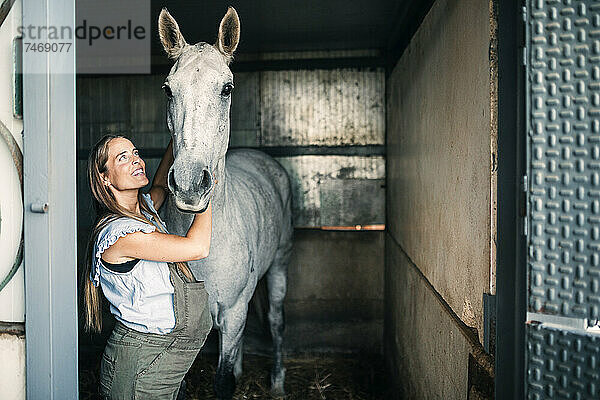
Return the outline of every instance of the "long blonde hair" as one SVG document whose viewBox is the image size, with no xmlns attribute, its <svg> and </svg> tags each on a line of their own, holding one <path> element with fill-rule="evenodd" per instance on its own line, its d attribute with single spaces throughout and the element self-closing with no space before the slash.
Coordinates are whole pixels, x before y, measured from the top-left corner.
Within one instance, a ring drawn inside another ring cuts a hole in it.
<svg viewBox="0 0 600 400">
<path fill-rule="evenodd" d="M 133 213 L 119 205 L 113 194 L 106 185 L 102 184 L 102 174 L 107 171 L 108 152 L 109 142 L 116 138 L 127 138 L 123 135 L 107 134 L 100 139 L 91 150 L 88 158 L 87 173 L 93 198 L 93 203 L 95 214 L 95 221 L 87 243 L 86 257 L 81 278 L 83 289 L 83 295 L 85 327 L 86 331 L 101 331 L 102 323 L 100 288 L 95 286 L 89 276 L 95 268 L 94 264 L 93 251 L 98 233 L 109 223 L 120 217 L 128 217 L 145 223 L 152 224 L 147 218 Z M 195 280 L 186 262 L 176 262 L 174 263 L 185 277 L 191 281 Z M 138 190 L 138 201 L 140 209 L 152 215 L 158 220 L 158 215 L 151 210 L 142 196 L 142 192 Z"/>
</svg>

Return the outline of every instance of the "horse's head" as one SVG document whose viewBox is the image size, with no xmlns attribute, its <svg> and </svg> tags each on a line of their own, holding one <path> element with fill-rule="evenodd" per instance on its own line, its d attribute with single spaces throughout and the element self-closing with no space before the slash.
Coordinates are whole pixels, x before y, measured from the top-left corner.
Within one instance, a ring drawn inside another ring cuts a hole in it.
<svg viewBox="0 0 600 400">
<path fill-rule="evenodd" d="M 214 189 L 214 178 L 223 179 L 219 174 L 224 172 L 224 158 L 228 147 L 230 120 L 229 115 L 233 85 L 233 75 L 228 66 L 239 41 L 240 23 L 236 12 L 231 6 L 220 23 L 217 42 L 213 45 L 202 42 L 192 45 L 186 43 L 175 20 L 166 9 L 162 10 L 159 17 L 159 35 L 165 51 L 174 63 L 163 86 L 167 99 L 167 124 L 173 138 L 174 163 L 168 174 L 168 185 L 175 198 L 175 204 L 179 210 L 193 212 L 202 212 L 207 208 L 211 193 Z"/>
</svg>

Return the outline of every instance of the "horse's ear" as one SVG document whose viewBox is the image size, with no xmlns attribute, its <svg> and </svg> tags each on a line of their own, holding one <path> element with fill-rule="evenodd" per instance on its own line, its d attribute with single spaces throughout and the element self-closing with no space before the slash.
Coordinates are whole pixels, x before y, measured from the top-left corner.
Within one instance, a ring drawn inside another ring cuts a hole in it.
<svg viewBox="0 0 600 400">
<path fill-rule="evenodd" d="M 166 8 L 163 8 L 159 16 L 158 25 L 159 35 L 164 49 L 170 59 L 177 59 L 181 53 L 184 47 L 187 43 L 181 33 L 177 23 L 167 10 Z"/>
<path fill-rule="evenodd" d="M 216 45 L 218 50 L 231 60 L 232 56 L 238 45 L 240 36 L 240 21 L 236 10 L 230 6 L 227 11 L 227 12 L 221 21 L 219 27 L 218 37 Z"/>
</svg>

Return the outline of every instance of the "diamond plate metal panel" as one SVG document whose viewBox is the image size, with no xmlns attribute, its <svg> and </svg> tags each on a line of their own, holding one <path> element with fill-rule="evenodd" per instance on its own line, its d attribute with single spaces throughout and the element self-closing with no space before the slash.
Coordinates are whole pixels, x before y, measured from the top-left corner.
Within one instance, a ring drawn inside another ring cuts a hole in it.
<svg viewBox="0 0 600 400">
<path fill-rule="evenodd" d="M 528 139 L 528 159 L 530 183 L 528 199 L 529 215 L 529 244 L 528 267 L 530 309 L 537 312 L 580 318 L 599 318 L 600 294 L 600 4 L 596 1 L 576 1 L 536 0 L 528 2 L 527 43 L 524 59 L 527 63 Z"/>
<path fill-rule="evenodd" d="M 539 325 L 528 325 L 527 331 L 528 339 L 528 369 L 527 383 L 528 393 L 527 398 L 531 400 L 554 399 L 600 399 L 600 336 L 582 334 Z"/>
</svg>

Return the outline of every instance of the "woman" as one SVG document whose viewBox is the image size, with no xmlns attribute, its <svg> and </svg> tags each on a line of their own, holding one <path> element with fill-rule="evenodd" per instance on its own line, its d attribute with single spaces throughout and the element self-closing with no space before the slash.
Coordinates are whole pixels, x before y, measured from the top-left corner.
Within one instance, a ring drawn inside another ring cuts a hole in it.
<svg viewBox="0 0 600 400">
<path fill-rule="evenodd" d="M 212 325 L 204 283 L 195 280 L 185 261 L 200 259 L 208 256 L 210 247 L 212 210 L 211 203 L 203 213 L 196 214 L 186 236 L 170 235 L 157 212 L 167 196 L 167 175 L 173 159 L 171 142 L 159 166 L 149 193 L 143 193 L 138 190 L 148 184 L 148 179 L 145 174 L 145 165 L 131 141 L 121 135 L 106 135 L 92 148 L 88 162 L 88 174 L 96 212 L 96 222 L 90 236 L 84 280 L 85 324 L 88 330 L 101 331 L 101 309 L 100 288 L 110 304 L 110 309 L 117 321 L 103 354 L 100 377 L 100 391 L 105 399 L 177 399 L 182 380 L 203 345 Z"/>
</svg>

